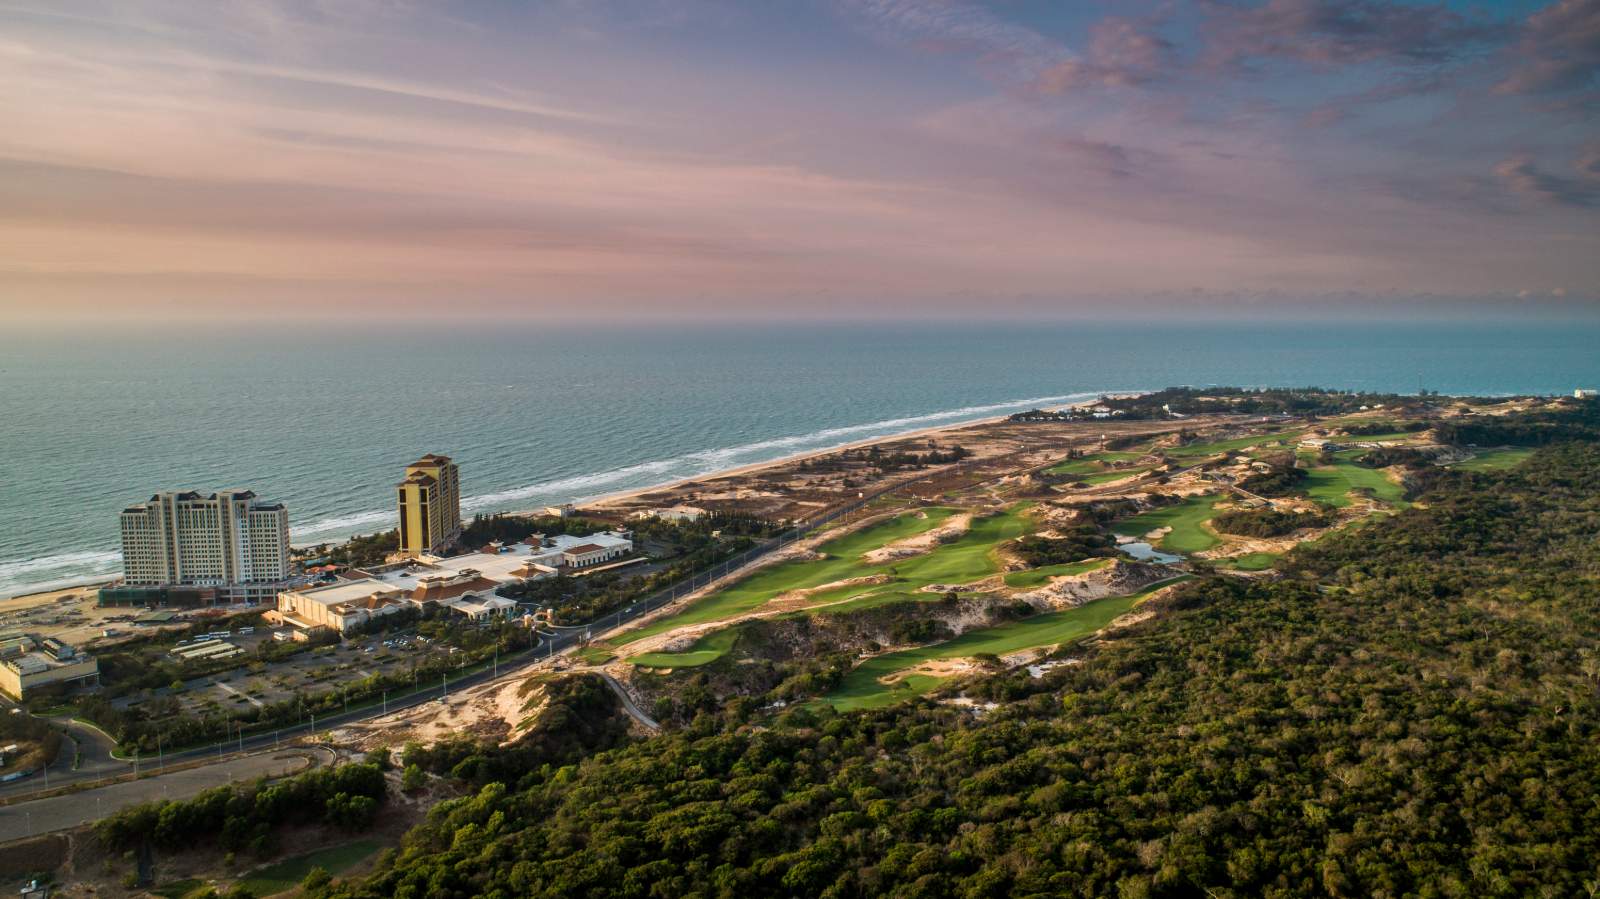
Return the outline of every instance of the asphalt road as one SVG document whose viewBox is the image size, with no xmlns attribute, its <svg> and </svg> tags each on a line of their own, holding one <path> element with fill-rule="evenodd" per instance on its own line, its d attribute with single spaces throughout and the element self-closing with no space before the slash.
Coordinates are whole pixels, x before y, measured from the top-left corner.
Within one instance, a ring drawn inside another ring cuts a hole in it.
<svg viewBox="0 0 1600 899">
<path fill-rule="evenodd" d="M 228 781 L 230 770 L 239 778 L 252 778 L 269 769 L 290 740 L 438 700 L 451 690 L 460 690 L 498 678 L 520 674 L 523 670 L 580 645 L 587 634 L 595 638 L 622 627 L 718 579 L 738 571 L 807 532 L 853 512 L 882 495 L 905 487 L 902 482 L 865 494 L 859 500 L 808 522 L 800 531 L 791 532 L 675 586 L 663 590 L 589 625 L 550 633 L 538 632 L 539 643 L 530 649 L 500 659 L 497 667 L 489 667 L 388 701 L 308 721 L 274 731 L 258 733 L 223 743 L 164 754 L 162 761 L 168 766 L 228 754 L 233 760 L 193 770 L 217 772 L 215 781 L 177 771 L 129 783 L 95 788 L 67 796 L 27 800 L 0 809 L 0 842 L 95 820 L 98 814 L 112 812 L 111 800 L 101 799 L 104 810 L 96 811 L 84 797 L 113 795 L 102 792 L 127 787 L 132 789 L 114 794 L 136 796 L 123 804 L 130 804 L 177 793 L 153 794 L 146 785 L 194 782 L 193 792 Z M 83 762 L 73 771 L 70 752 L 64 751 L 50 768 L 50 789 L 131 772 L 132 764 L 111 758 L 109 737 L 83 725 L 57 720 L 84 749 Z M 18 797 L 47 790 L 42 772 L 0 788 L 0 797 Z M 623 694 L 626 710 L 645 726 L 660 727 Z M 57 810 L 17 824 L 33 806 Z M 65 808 L 87 809 L 87 814 L 66 813 Z M 146 770 L 156 759 L 145 758 L 140 765 Z"/>
<path fill-rule="evenodd" d="M 302 771 L 314 764 L 327 764 L 334 760 L 333 751 L 320 747 L 299 747 L 284 752 L 248 756 L 166 773 L 162 775 L 19 803 L 0 808 L 0 843 L 90 823 L 126 807 L 153 800 L 187 798 L 209 788 L 263 776 L 277 777 Z"/>
</svg>

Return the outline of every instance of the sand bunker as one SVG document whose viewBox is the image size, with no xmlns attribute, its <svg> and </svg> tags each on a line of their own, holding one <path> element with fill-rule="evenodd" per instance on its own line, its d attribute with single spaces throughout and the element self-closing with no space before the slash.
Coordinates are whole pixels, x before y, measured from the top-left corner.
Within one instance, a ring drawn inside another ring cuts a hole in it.
<svg viewBox="0 0 1600 899">
<path fill-rule="evenodd" d="M 1016 594 L 1013 598 L 1022 600 L 1041 610 L 1058 610 L 1075 607 L 1094 600 L 1134 593 L 1149 585 L 1173 577 L 1172 570 L 1164 567 L 1115 559 L 1111 564 L 1081 574 L 1054 577 L 1043 587 Z"/>
<path fill-rule="evenodd" d="M 969 530 L 973 516 L 969 513 L 957 513 L 940 525 L 924 533 L 899 540 L 863 554 L 861 559 L 869 564 L 879 564 L 925 554 L 939 546 L 957 540 Z"/>
</svg>

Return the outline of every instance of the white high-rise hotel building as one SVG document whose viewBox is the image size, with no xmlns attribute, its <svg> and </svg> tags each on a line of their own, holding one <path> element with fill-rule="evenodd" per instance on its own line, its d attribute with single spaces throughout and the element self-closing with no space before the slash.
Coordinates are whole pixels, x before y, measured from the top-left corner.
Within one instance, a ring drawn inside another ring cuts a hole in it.
<svg viewBox="0 0 1600 899">
<path fill-rule="evenodd" d="M 125 583 L 130 586 L 181 585 L 230 588 L 255 584 L 267 589 L 229 592 L 271 595 L 271 587 L 290 578 L 290 548 L 287 510 L 282 503 L 260 501 L 251 491 L 222 491 L 206 496 L 194 491 L 161 493 L 120 513 Z"/>
</svg>

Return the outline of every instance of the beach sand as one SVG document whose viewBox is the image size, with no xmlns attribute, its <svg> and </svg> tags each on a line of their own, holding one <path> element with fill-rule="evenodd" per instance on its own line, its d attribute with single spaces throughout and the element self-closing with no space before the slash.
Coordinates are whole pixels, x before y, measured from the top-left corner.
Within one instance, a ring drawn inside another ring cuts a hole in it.
<svg viewBox="0 0 1600 899">
<path fill-rule="evenodd" d="M 695 477 L 675 480 L 594 496 L 572 503 L 575 507 L 607 514 L 624 514 L 645 505 L 671 505 L 689 502 L 700 489 L 715 482 L 727 482 L 755 476 L 775 474 L 808 461 L 878 445 L 883 446 L 908 441 L 938 440 L 950 444 L 959 434 L 975 440 L 977 431 L 1005 423 L 1008 417 L 1003 415 L 917 429 L 864 439 L 707 473 Z M 83 583 L 0 599 L 0 620 L 12 613 L 57 601 L 65 595 L 91 593 L 101 586 L 114 582 L 114 577 L 99 576 Z M 1099 400 L 1091 399 L 1074 403 L 1044 407 L 1050 410 L 1094 405 Z M 510 511 L 501 514 L 536 516 L 544 513 L 541 508 Z M 664 502 L 644 502 L 647 497 L 672 497 Z M 313 544 L 295 544 L 297 549 L 338 541 L 319 541 Z M 834 499 L 846 499 L 842 493 Z M 1076 426 L 1093 430 L 1088 425 Z"/>
</svg>

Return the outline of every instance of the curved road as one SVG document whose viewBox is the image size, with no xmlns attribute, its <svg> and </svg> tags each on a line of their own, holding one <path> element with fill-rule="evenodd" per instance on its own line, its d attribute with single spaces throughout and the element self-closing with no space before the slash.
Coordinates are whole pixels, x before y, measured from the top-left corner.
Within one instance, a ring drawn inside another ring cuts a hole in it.
<svg viewBox="0 0 1600 899">
<path fill-rule="evenodd" d="M 595 670 L 591 673 L 597 674 L 613 691 L 618 697 L 626 713 L 642 726 L 654 732 L 659 732 L 661 728 L 660 724 L 641 710 L 627 691 L 614 677 L 603 671 Z"/>
<path fill-rule="evenodd" d="M 587 625 L 562 633 L 537 633 L 539 643 L 521 653 L 501 658 L 497 666 L 484 668 L 442 685 L 429 687 L 388 701 L 221 743 L 164 754 L 162 762 L 168 766 L 215 757 L 218 763 L 163 773 L 130 782 L 93 787 L 77 793 L 29 799 L 30 794 L 131 773 L 133 766 L 111 756 L 112 740 L 100 730 L 77 722 L 56 720 L 82 752 L 80 764 L 73 770 L 70 746 L 49 768 L 49 790 L 40 774 L 0 787 L 0 797 L 14 801 L 0 809 L 0 842 L 84 823 L 126 805 L 174 794 L 173 784 L 193 786 L 192 792 L 235 779 L 235 774 L 252 777 L 269 770 L 291 750 L 285 745 L 296 738 L 441 699 L 452 689 L 459 690 L 492 680 L 518 675 L 522 670 L 580 645 L 587 634 L 597 638 L 651 613 L 704 586 L 738 572 L 771 552 L 863 507 L 883 495 L 906 488 L 920 477 L 889 483 L 736 557 Z M 600 675 L 618 695 L 627 713 L 647 729 L 660 730 L 660 724 L 644 712 L 612 677 Z M 33 809 L 47 809 L 37 819 L 32 816 Z M 146 758 L 140 762 L 147 769 L 154 760 Z M 113 808 L 111 796 L 120 797 Z"/>
</svg>

